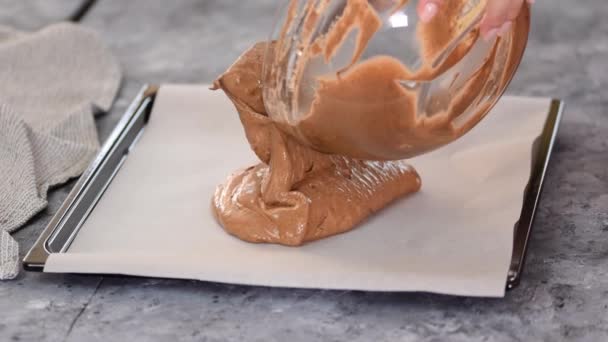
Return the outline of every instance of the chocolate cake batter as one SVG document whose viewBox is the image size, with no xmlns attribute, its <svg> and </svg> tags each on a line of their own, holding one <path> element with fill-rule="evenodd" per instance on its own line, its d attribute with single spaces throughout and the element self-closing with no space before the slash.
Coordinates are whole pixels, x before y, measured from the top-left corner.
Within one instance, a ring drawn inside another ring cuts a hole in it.
<svg viewBox="0 0 608 342">
<path fill-rule="evenodd" d="M 288 110 L 277 98 L 286 94 L 272 94 L 272 89 L 279 91 L 278 82 L 282 66 L 289 60 L 285 38 L 296 16 L 295 0 L 291 5 L 287 21 L 278 41 L 271 44 L 258 43 L 237 60 L 214 84 L 215 89 L 222 89 L 233 102 L 239 113 L 248 141 L 262 163 L 236 172 L 217 188 L 212 206 L 215 216 L 226 231 L 245 241 L 272 243 L 294 246 L 351 230 L 370 215 L 397 199 L 421 189 L 421 181 L 415 170 L 402 161 L 391 161 L 424 153 L 456 139 L 482 119 L 491 101 L 479 105 L 476 113 L 467 122 L 458 123 L 456 119 L 478 96 L 489 81 L 495 82 L 494 93 L 486 95 L 496 97 L 509 79 L 522 53 L 525 43 L 512 38 L 508 54 L 500 53 L 496 43 L 490 54 L 472 77 L 444 97 L 452 99 L 449 103 L 437 104 L 433 116 L 417 117 L 416 92 L 402 85 L 399 80 L 429 80 L 444 72 L 466 55 L 480 34 L 475 29 L 445 56 L 440 55 L 449 45 L 463 23 L 448 19 L 463 11 L 464 1 L 452 1 L 443 13 L 427 24 L 419 24 L 417 30 L 423 49 L 424 62 L 416 71 L 409 70 L 398 60 L 388 56 L 377 56 L 363 61 L 359 60 L 370 39 L 381 27 L 381 20 L 368 0 L 351 0 L 326 35 L 304 40 L 310 44 L 302 47 L 303 54 L 296 63 L 289 87 L 297 88 L 307 60 L 321 55 L 326 61 L 330 60 L 343 43 L 344 37 L 353 29 L 358 29 L 357 43 L 350 63 L 336 75 L 319 78 L 310 110 L 295 124 L 286 120 L 277 120 L 277 113 Z M 309 2 L 304 12 L 302 37 L 310 36 L 322 10 L 329 1 Z M 262 95 L 263 64 L 266 52 L 277 62 L 278 68 L 268 70 L 269 98 Z M 527 35 L 527 9 L 514 26 L 514 37 Z M 492 66 L 498 57 L 509 67 L 498 74 L 492 74 Z M 297 102 L 298 90 L 289 93 Z M 400 1 L 399 8 L 408 1 Z"/>
<path fill-rule="evenodd" d="M 237 107 L 248 141 L 262 163 L 236 172 L 215 192 L 212 206 L 217 219 L 228 232 L 246 241 L 275 243 L 294 246 L 347 231 L 391 202 L 405 195 L 419 190 L 421 183 L 416 171 L 403 161 L 389 162 L 365 161 L 334 155 L 320 153 L 305 146 L 278 128 L 265 112 L 260 85 L 262 62 L 266 44 L 259 43 L 246 53 L 221 77 L 215 83 L 215 87 L 223 89 Z"/>
</svg>

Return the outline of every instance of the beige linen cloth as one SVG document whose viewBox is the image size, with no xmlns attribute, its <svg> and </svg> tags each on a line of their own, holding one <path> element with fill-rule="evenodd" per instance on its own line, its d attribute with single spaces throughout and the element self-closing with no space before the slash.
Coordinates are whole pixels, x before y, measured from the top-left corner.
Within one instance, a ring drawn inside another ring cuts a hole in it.
<svg viewBox="0 0 608 342">
<path fill-rule="evenodd" d="M 49 187 L 63 183 L 69 179 L 80 175 L 97 152 L 99 145 L 93 114 L 109 110 L 120 84 L 121 73 L 117 62 L 95 33 L 83 27 L 61 22 L 34 33 L 26 33 L 0 26 L 0 279 L 11 279 L 17 276 L 19 268 L 19 248 L 17 242 L 9 235 L 46 207 Z"/>
</svg>

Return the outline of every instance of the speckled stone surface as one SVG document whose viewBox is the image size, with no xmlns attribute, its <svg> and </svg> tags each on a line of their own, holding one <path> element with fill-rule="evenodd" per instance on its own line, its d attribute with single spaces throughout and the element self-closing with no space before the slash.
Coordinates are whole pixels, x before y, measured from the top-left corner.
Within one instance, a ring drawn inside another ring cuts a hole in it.
<svg viewBox="0 0 608 342">
<path fill-rule="evenodd" d="M 50 23 L 67 19 L 86 0 L 0 0 L 0 25 L 7 25 L 22 30 L 36 30 Z"/>
<path fill-rule="evenodd" d="M 472 299 L 423 294 L 394 294 L 254 288 L 185 281 L 63 275 L 22 274 L 16 281 L 0 283 L 0 340 L 63 341 L 121 341 L 126 340 L 169 341 L 608 341 L 608 95 L 608 9 L 605 0 L 538 0 L 534 12 L 533 31 L 525 61 L 510 89 L 513 94 L 560 97 L 566 101 L 567 109 L 550 169 L 531 244 L 525 277 L 520 287 L 502 299 Z M 176 0 L 171 2 L 156 0 L 100 0 L 82 23 L 99 31 L 123 63 L 127 81 L 113 112 L 99 120 L 100 135 L 105 138 L 143 82 L 209 82 L 253 42 L 265 38 L 272 24 L 276 0 Z M 52 192 L 49 209 L 16 235 L 25 248 L 31 245 L 69 190 L 68 185 Z"/>
</svg>

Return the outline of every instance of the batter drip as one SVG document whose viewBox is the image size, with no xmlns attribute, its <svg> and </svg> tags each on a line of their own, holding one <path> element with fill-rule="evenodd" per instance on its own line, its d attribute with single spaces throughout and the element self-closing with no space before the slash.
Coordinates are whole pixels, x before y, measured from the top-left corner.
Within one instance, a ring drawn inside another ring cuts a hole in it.
<svg viewBox="0 0 608 342">
<path fill-rule="evenodd" d="M 262 163 L 236 172 L 230 176 L 226 182 L 218 187 L 213 199 L 212 208 L 217 219 L 227 232 L 245 241 L 272 243 L 294 246 L 348 231 L 372 214 L 395 200 L 420 189 L 421 181 L 415 170 L 403 161 L 387 162 L 359 160 L 341 156 L 320 153 L 303 145 L 279 128 L 266 114 L 261 90 L 262 62 L 266 47 L 266 43 L 258 43 L 237 60 L 235 64 L 215 82 L 215 88 L 224 90 L 237 109 L 251 147 Z"/>
</svg>

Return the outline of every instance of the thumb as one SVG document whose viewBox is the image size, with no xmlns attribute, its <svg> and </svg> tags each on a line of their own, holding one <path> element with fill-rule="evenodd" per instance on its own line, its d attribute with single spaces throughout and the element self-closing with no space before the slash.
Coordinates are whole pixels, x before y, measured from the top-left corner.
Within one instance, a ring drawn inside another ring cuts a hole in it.
<svg viewBox="0 0 608 342">
<path fill-rule="evenodd" d="M 443 0 L 420 0 L 417 7 L 417 12 L 420 19 L 423 23 L 428 23 L 438 13 L 443 2 Z"/>
<path fill-rule="evenodd" d="M 514 21 L 517 17 L 524 3 L 524 0 L 488 0 L 485 15 L 480 25 L 481 33 L 485 40 L 490 40 L 496 36 L 500 36 L 506 33 L 511 27 Z"/>
</svg>

